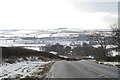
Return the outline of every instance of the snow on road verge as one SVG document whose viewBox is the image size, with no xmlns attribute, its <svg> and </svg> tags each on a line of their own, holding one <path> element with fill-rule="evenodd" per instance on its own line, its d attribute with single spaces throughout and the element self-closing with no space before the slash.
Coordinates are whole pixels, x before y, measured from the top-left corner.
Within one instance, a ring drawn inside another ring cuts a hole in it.
<svg viewBox="0 0 120 80">
<path fill-rule="evenodd" d="M 98 63 L 107 65 L 116 66 L 120 66 L 120 62 L 101 62 L 99 61 Z"/>
<path fill-rule="evenodd" d="M 21 61 L 23 62 L 19 62 L 11 64 L 7 63 L 3 63 L 0 67 L 0 70 L 3 72 L 0 72 L 0 80 L 3 78 L 17 78 L 15 79 L 24 78 L 27 76 L 38 76 L 39 74 L 39 77 L 42 77 L 43 73 L 42 75 L 43 71 L 44 69 L 45 71 L 46 66 L 44 66 L 51 63 L 51 61 L 46 62 L 38 61 Z"/>
</svg>

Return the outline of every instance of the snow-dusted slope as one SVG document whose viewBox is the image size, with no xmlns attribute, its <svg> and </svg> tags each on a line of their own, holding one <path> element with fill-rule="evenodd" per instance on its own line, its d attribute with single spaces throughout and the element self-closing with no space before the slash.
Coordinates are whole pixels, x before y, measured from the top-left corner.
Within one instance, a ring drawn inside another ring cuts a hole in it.
<svg viewBox="0 0 120 80">
<path fill-rule="evenodd" d="M 27 76 L 33 76 L 38 75 L 34 73 L 41 72 L 43 67 L 41 66 L 49 63 L 51 62 L 34 61 L 21 61 L 23 62 L 19 62 L 11 64 L 7 63 L 3 63 L 0 67 L 0 72 L 1 70 L 0 75 L 0 80 L 3 78 L 23 78 Z M 40 74 L 39 76 L 41 76 Z"/>
</svg>

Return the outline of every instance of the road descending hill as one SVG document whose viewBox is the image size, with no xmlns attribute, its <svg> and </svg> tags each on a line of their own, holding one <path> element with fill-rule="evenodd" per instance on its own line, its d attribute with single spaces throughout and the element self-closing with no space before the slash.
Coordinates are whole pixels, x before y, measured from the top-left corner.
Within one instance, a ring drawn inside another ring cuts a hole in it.
<svg viewBox="0 0 120 80">
<path fill-rule="evenodd" d="M 54 78 L 52 79 L 57 78 L 96 78 L 96 79 L 100 78 L 104 78 L 111 79 L 120 77 L 118 75 L 119 68 L 111 66 L 104 65 L 102 64 L 98 64 L 94 62 L 90 61 L 59 61 L 55 63 L 48 75 L 48 78 Z"/>
</svg>

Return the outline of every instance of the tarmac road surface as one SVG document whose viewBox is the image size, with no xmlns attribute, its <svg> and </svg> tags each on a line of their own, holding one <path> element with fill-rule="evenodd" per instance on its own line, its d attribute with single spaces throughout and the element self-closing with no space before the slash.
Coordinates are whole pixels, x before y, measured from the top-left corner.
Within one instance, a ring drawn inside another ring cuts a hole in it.
<svg viewBox="0 0 120 80">
<path fill-rule="evenodd" d="M 102 78 L 109 78 L 109 79 L 113 78 L 117 78 L 119 77 L 118 73 L 119 73 L 118 67 L 111 66 L 100 64 L 98 64 L 92 61 L 57 61 L 53 66 L 48 74 L 48 78 L 97 78 L 95 79 Z"/>
</svg>

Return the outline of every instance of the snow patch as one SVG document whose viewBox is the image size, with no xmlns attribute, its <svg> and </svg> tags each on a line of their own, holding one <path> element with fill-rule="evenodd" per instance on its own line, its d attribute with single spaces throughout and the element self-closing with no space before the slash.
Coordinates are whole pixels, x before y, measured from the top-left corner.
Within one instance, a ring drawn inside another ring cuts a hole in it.
<svg viewBox="0 0 120 80">
<path fill-rule="evenodd" d="M 99 62 L 97 63 L 103 64 L 115 66 L 120 66 L 120 63 L 118 62 Z"/>
<path fill-rule="evenodd" d="M 57 52 L 53 51 L 48 52 L 55 55 L 57 54 Z"/>
</svg>

